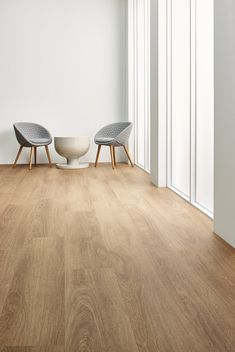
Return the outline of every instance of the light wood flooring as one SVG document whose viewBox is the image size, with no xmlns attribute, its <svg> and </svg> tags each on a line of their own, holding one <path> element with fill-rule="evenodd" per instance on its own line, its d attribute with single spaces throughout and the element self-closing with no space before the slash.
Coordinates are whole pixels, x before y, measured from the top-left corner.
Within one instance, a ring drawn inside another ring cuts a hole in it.
<svg viewBox="0 0 235 352">
<path fill-rule="evenodd" d="M 115 171 L 108 165 L 102 165 L 78 171 L 64 171 L 40 166 L 29 171 L 27 167 L 19 166 L 15 168 L 0 166 L 0 352 L 202 352 L 235 352 L 235 251 L 213 234 L 212 221 L 168 189 L 156 189 L 150 182 L 149 176 L 137 167 L 133 169 L 127 165 L 119 165 Z"/>
</svg>

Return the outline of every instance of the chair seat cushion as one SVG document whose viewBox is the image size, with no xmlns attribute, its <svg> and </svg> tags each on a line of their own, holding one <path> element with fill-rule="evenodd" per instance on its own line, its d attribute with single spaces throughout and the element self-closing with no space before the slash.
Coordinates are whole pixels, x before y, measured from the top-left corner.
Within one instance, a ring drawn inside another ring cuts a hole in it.
<svg viewBox="0 0 235 352">
<path fill-rule="evenodd" d="M 34 145 L 46 145 L 50 144 L 51 140 L 47 138 L 32 138 L 34 139 L 30 139 L 30 142 Z"/>
<path fill-rule="evenodd" d="M 106 145 L 112 144 L 112 143 L 114 139 L 115 138 L 109 137 L 97 137 L 95 141 L 97 144 L 108 144 Z"/>
</svg>

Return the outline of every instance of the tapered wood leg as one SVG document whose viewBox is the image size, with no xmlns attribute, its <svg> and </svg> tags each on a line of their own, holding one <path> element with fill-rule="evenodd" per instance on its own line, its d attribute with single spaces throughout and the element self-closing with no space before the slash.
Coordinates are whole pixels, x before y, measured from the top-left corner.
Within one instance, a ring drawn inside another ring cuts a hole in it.
<svg viewBox="0 0 235 352">
<path fill-rule="evenodd" d="M 20 146 L 20 147 L 17 154 L 15 161 L 13 165 L 13 169 L 15 167 L 21 154 L 23 147 L 24 146 Z"/>
<path fill-rule="evenodd" d="M 30 150 L 30 154 L 29 167 L 30 171 L 32 169 L 33 155 L 33 149 L 35 148 L 31 147 Z"/>
<path fill-rule="evenodd" d="M 34 161 L 36 167 L 37 164 L 37 147 L 34 147 Z"/>
<path fill-rule="evenodd" d="M 111 144 L 110 149 L 110 151 L 112 164 L 112 168 L 115 169 L 114 158 L 113 146 Z"/>
<path fill-rule="evenodd" d="M 126 147 L 127 146 L 123 146 L 123 147 L 125 151 L 129 161 L 130 161 L 131 166 L 134 167 L 134 166 L 131 159 L 128 151 Z"/>
<path fill-rule="evenodd" d="M 97 154 L 96 156 L 95 167 L 97 167 L 100 153 L 101 149 L 101 145 L 98 145 Z"/>
<path fill-rule="evenodd" d="M 113 150 L 114 164 L 116 168 L 116 157 L 115 146 L 113 146 Z"/>
<path fill-rule="evenodd" d="M 46 152 L 50 167 L 52 167 L 51 157 L 50 156 L 49 148 L 50 147 L 46 146 L 45 147 Z"/>
</svg>

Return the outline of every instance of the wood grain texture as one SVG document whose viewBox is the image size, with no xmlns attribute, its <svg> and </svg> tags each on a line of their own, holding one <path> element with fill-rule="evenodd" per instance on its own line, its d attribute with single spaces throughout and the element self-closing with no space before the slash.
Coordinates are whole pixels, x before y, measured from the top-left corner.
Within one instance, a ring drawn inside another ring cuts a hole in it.
<svg viewBox="0 0 235 352">
<path fill-rule="evenodd" d="M 0 346 L 0 352 L 64 352 L 65 350 L 63 346 L 50 346 L 44 347 L 26 346 L 10 346 L 12 347 L 6 346 Z"/>
<path fill-rule="evenodd" d="M 69 172 L 41 166 L 28 170 L 27 166 L 15 168 L 0 166 L 0 352 L 202 352 L 235 352 L 235 251 L 213 234 L 211 221 L 203 214 L 168 189 L 157 189 L 150 183 L 149 176 L 140 169 L 121 164 L 114 173 L 109 165 L 100 164 L 99 168 L 90 167 L 89 169 Z"/>
<path fill-rule="evenodd" d="M 30 240 L 24 247 L 17 263 L 16 268 L 0 317 L 0 344 L 11 346 L 28 346 L 41 345 L 45 346 L 50 345 L 64 345 L 64 289 L 65 285 L 63 255 L 63 239 L 49 239 L 39 238 Z"/>
</svg>

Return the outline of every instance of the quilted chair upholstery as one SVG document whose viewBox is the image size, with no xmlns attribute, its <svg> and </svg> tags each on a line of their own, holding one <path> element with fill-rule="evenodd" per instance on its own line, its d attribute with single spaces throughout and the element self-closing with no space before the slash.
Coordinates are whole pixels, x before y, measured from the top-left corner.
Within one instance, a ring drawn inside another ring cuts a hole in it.
<svg viewBox="0 0 235 352">
<path fill-rule="evenodd" d="M 16 137 L 20 145 L 24 146 L 22 147 L 43 146 L 48 145 L 52 143 L 52 138 L 48 130 L 42 126 L 34 123 L 29 123 L 24 122 L 20 123 L 15 123 L 13 126 L 15 131 Z"/>
<path fill-rule="evenodd" d="M 30 162 L 29 160 L 30 170 L 32 167 L 32 155 L 34 150 L 35 166 L 37 161 L 37 148 L 44 146 L 46 150 L 46 152 L 50 166 L 51 166 L 51 160 L 48 145 L 52 144 L 52 137 L 49 131 L 44 127 L 38 124 L 26 122 L 20 122 L 13 125 L 17 141 L 21 145 L 19 150 L 14 164 L 15 167 L 20 156 L 21 152 L 24 147 L 31 148 L 30 155 Z"/>
<path fill-rule="evenodd" d="M 129 122 L 121 122 L 119 123 L 115 123 L 108 125 L 104 127 L 100 130 L 98 132 L 95 136 L 94 141 L 98 146 L 97 155 L 95 165 L 95 167 L 97 167 L 100 151 L 102 145 L 105 146 L 109 146 L 111 155 L 112 164 L 113 170 L 116 166 L 115 147 L 123 147 L 132 166 L 133 168 L 133 164 L 132 162 L 126 146 L 128 143 L 129 138 L 133 127 L 133 123 Z"/>
</svg>

